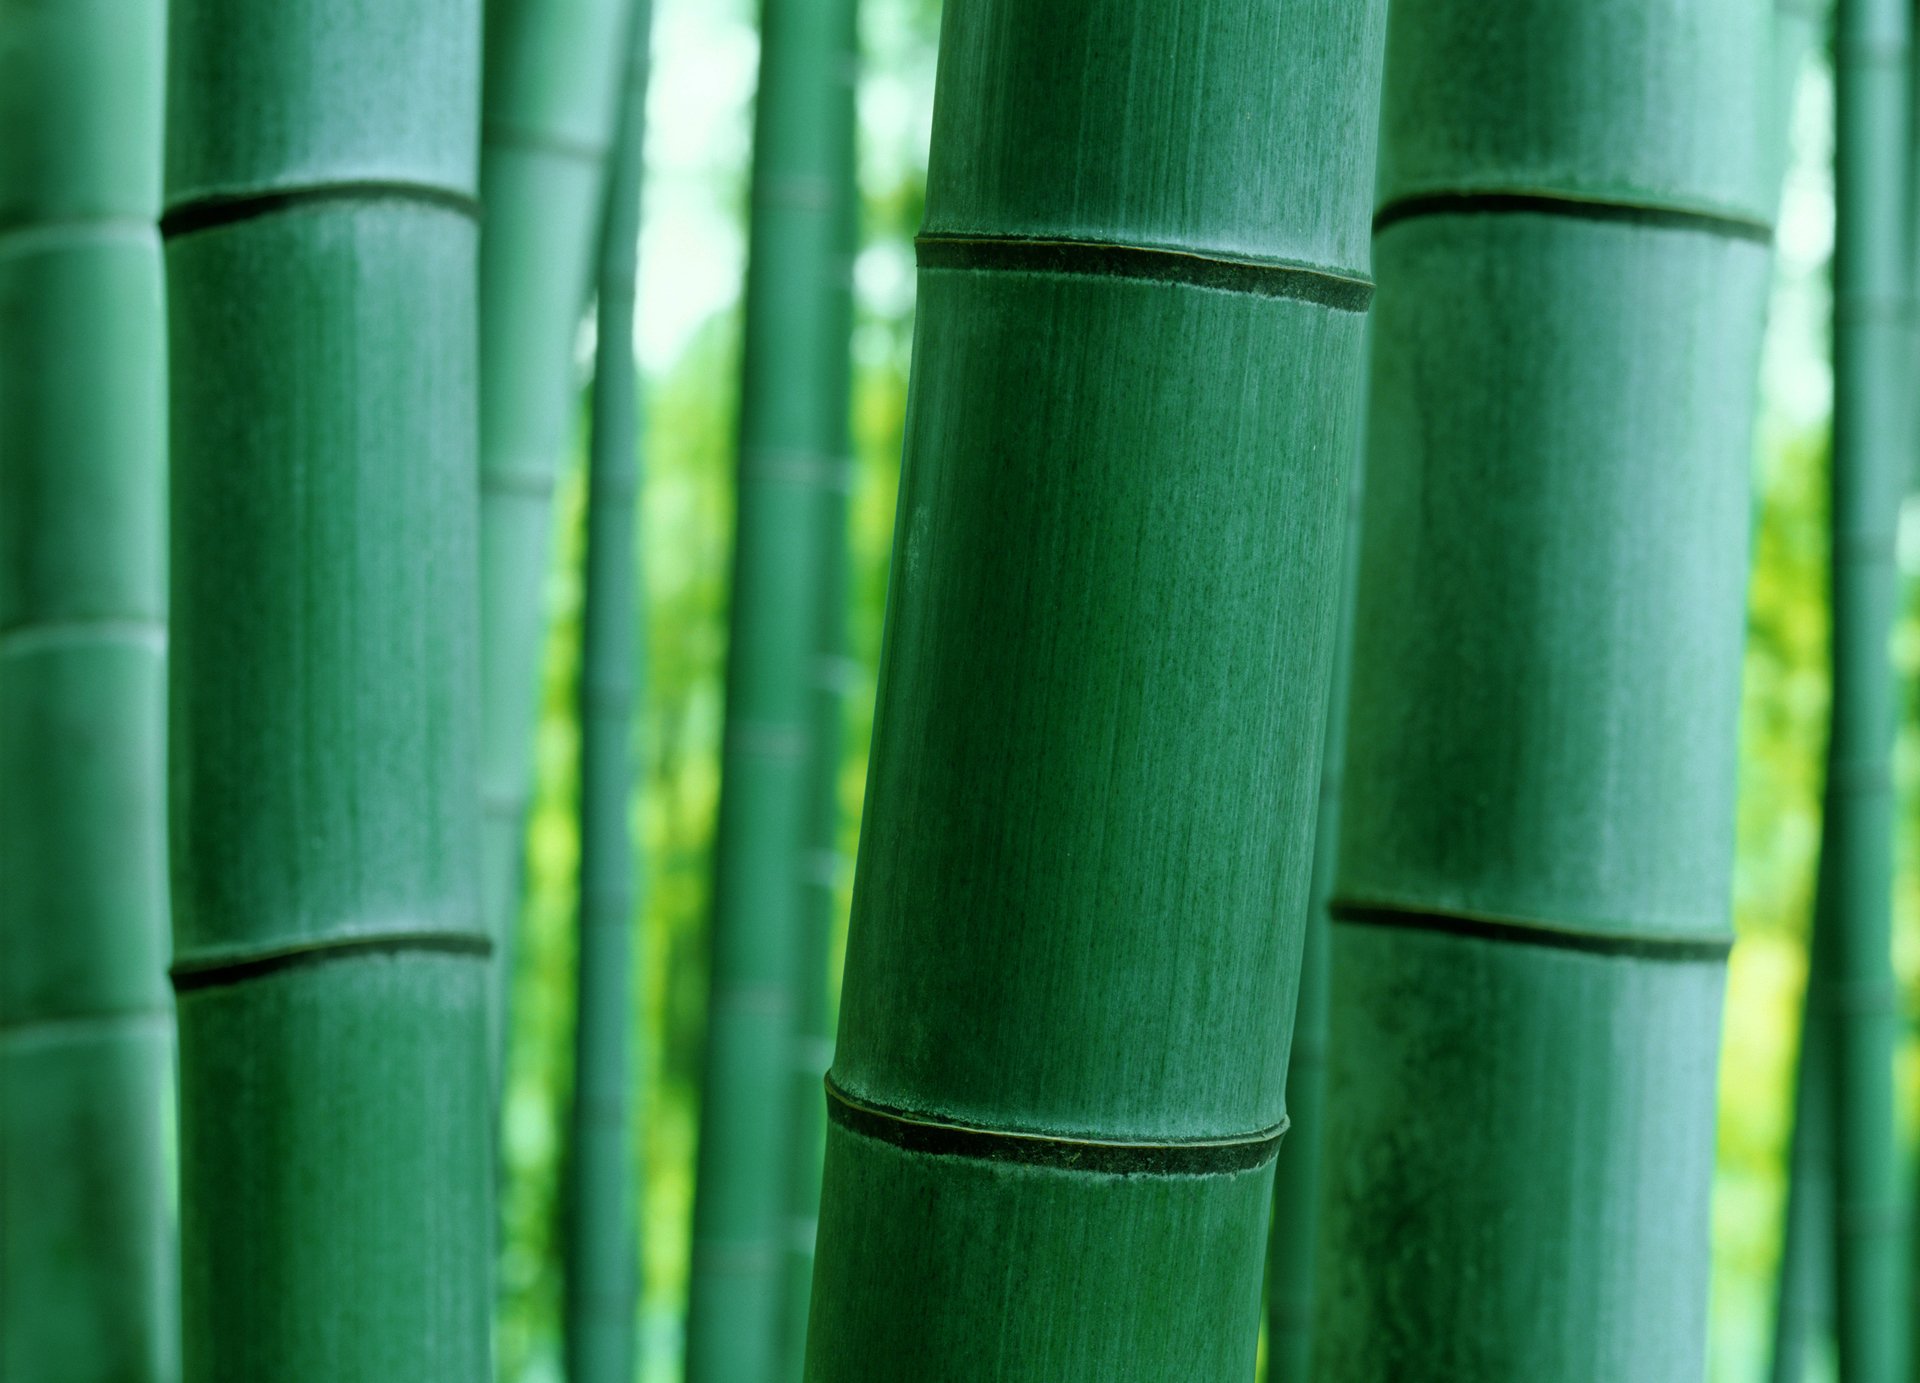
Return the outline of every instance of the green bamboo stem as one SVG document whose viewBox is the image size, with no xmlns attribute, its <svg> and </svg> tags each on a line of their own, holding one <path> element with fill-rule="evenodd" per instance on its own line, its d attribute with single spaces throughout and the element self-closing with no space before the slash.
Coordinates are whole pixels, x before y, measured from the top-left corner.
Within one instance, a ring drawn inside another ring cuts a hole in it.
<svg viewBox="0 0 1920 1383">
<path fill-rule="evenodd" d="M 1789 1179 L 1777 1294 L 1770 1378 L 1776 1383 L 1798 1383 L 1807 1377 L 1817 1344 L 1831 1334 L 1834 1316 L 1833 1114 L 1831 1032 L 1831 963 L 1824 954 L 1831 947 L 1830 868 L 1820 869 L 1804 999 L 1789 1161 Z"/>
<path fill-rule="evenodd" d="M 1841 1377 L 1849 1383 L 1904 1379 L 1903 1210 L 1898 1182 L 1893 1077 L 1899 1010 L 1891 965 L 1893 676 L 1888 652 L 1897 608 L 1894 527 L 1911 466 L 1909 349 L 1903 310 L 1908 278 L 1905 185 L 1909 11 L 1907 0 L 1840 0 L 1837 23 L 1832 518 L 1833 691 L 1822 851 L 1831 879 L 1831 960 L 1836 1330 Z"/>
<path fill-rule="evenodd" d="M 1828 871 L 1823 869 L 1817 880 L 1815 909 L 1809 932 L 1807 981 L 1803 998 L 1789 1156 L 1788 1183 L 1777 1286 L 1770 1376 L 1774 1383 L 1797 1383 L 1804 1377 L 1816 1342 L 1830 1334 L 1832 1322 L 1832 1116 L 1827 966 L 1821 957 L 1820 933 L 1831 928 L 1821 918 L 1827 913 Z M 1801 76 L 1810 56 L 1828 36 L 1831 6 L 1821 0 L 1782 0 L 1775 8 L 1773 130 L 1777 140 L 1776 175 L 1783 178 L 1791 153 L 1791 120 Z"/>
<path fill-rule="evenodd" d="M 632 1383 L 640 1280 L 632 1125 L 635 1101 L 633 931 L 639 894 L 632 831 L 634 709 L 645 655 L 636 526 L 640 484 L 634 343 L 637 248 L 644 167 L 651 0 L 638 0 L 630 14 L 629 65 L 609 174 L 598 269 L 596 366 L 593 392 L 579 698 L 580 848 L 574 1083 L 567 1167 L 564 1325 L 570 1383 Z"/>
<path fill-rule="evenodd" d="M 1768 11 L 1745 0 L 1567 6 L 1556 0 L 1395 0 L 1383 117 L 1369 445 L 1335 919 L 1326 1165 L 1339 1168 L 1322 1205 L 1314 1359 L 1319 1380 L 1689 1379 L 1704 1371 L 1718 1025 L 1727 946 L 1752 412 L 1774 200 L 1767 106 Z"/>
<path fill-rule="evenodd" d="M 1364 438 L 1356 450 L 1345 518 L 1345 571 L 1331 678 L 1310 890 L 1305 917 L 1300 980 L 1286 1090 L 1289 1133 L 1276 1158 L 1273 1213 L 1267 1270 L 1267 1383 L 1305 1383 L 1312 1378 L 1312 1318 L 1316 1228 L 1321 1176 L 1331 970 L 1328 907 L 1337 862 L 1346 722 L 1346 692 L 1351 661 L 1353 584 L 1358 570 Z"/>
<path fill-rule="evenodd" d="M 632 834 L 634 709 L 645 656 L 636 526 L 640 484 L 634 340 L 637 251 L 644 166 L 651 0 L 638 0 L 630 15 L 629 66 L 609 173 L 598 268 L 596 365 L 592 402 L 580 683 L 580 847 L 575 1052 L 566 1196 L 565 1343 L 570 1383 L 632 1383 L 636 1358 L 636 1320 L 640 1290 L 632 1121 L 635 1103 L 633 935 L 639 889 Z"/>
<path fill-rule="evenodd" d="M 172 649 L 169 761 L 179 1055 L 183 1350 L 187 1383 L 330 1383 L 372 1379 L 470 1383 L 490 1375 L 491 1108 L 486 1053 L 488 950 L 476 894 L 475 205 L 481 18 L 477 0 L 400 0 L 344 10 L 326 0 L 174 0 L 170 25 L 166 245 L 172 379 Z"/>
<path fill-rule="evenodd" d="M 838 478 L 841 453 L 822 450 L 831 427 L 826 388 L 839 320 L 826 287 L 840 254 L 833 108 L 840 90 L 840 33 L 831 6 L 812 0 L 764 0 L 755 119 L 723 777 L 715 849 L 708 1025 L 695 1194 L 687 1356 L 688 1383 L 763 1383 L 780 1368 L 783 1321 L 794 984 L 801 926 L 801 882 L 806 865 L 807 761 L 820 549 L 819 489 Z"/>
<path fill-rule="evenodd" d="M 912 388 L 875 737 L 834 1068 L 807 1376 L 812 1382 L 1137 1383 L 1251 1377 L 1312 843 L 1340 571 L 1341 504 L 1355 439 L 1382 9 L 1341 3 L 1062 7 L 1033 0 L 954 0 L 944 12 Z"/>
<path fill-rule="evenodd" d="M 172 1019 L 164 976 L 165 357 L 158 228 L 164 6 L 135 0 L 78 0 L 62 5 L 0 0 L 0 773 L 0 1378 L 45 1383 L 160 1383 L 177 1377 L 163 1128 Z"/>
<path fill-rule="evenodd" d="M 503 1058 L 542 652 L 553 496 L 576 396 L 575 343 L 590 284 L 592 256 L 602 211 L 606 156 L 626 60 L 622 44 L 632 0 L 487 0 L 483 131 L 480 182 L 485 217 L 480 259 L 481 711 L 480 752 L 482 908 L 497 953 L 493 1044 L 496 1067 Z"/>
<path fill-rule="evenodd" d="M 822 1086 L 833 1052 L 832 958 L 843 872 L 840 795 L 848 657 L 848 507 L 855 474 L 851 428 L 853 274 L 861 230 L 856 138 L 859 47 L 857 0 L 835 0 L 825 5 L 837 44 L 832 70 L 837 80 L 827 111 L 832 207 L 839 238 L 821 284 L 828 313 L 819 360 L 823 404 L 813 506 L 819 528 L 803 829 L 803 860 L 798 908 L 788 1166 L 781 1377 L 796 1383 L 803 1378 L 825 1140 L 826 1112 Z"/>
</svg>

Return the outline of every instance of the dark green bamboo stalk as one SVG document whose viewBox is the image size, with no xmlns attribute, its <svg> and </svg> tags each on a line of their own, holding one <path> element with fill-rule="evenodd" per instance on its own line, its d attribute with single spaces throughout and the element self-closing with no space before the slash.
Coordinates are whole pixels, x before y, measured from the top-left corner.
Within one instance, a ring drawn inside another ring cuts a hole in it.
<svg viewBox="0 0 1920 1383">
<path fill-rule="evenodd" d="M 1569 6 L 1556 0 L 1395 0 L 1383 117 L 1369 446 L 1335 920 L 1327 1166 L 1316 1305 L 1318 1380 L 1691 1379 L 1704 1369 L 1718 1023 L 1727 945 L 1752 412 L 1774 200 L 1768 113 L 1769 12 L 1747 0 Z"/>
<path fill-rule="evenodd" d="M 574 349 L 589 286 L 590 264 L 602 209 L 606 156 L 624 64 L 629 0 L 487 0 L 485 110 L 480 183 L 485 214 L 481 253 L 481 707 L 482 908 L 498 956 L 494 1057 L 502 1058 L 530 780 L 554 494 L 577 386 Z"/>
<path fill-rule="evenodd" d="M 0 0 L 0 1379 L 37 1383 L 157 1383 L 177 1377 L 162 1133 L 172 1027 L 164 974 L 165 355 L 158 228 L 165 9 L 157 2 Z"/>
<path fill-rule="evenodd" d="M 821 1088 L 833 1051 L 832 958 L 843 872 L 840 795 L 848 657 L 848 506 L 855 473 L 851 427 L 853 273 L 860 237 L 860 191 L 857 174 L 857 93 L 860 57 L 857 0 L 834 0 L 825 6 L 838 44 L 832 67 L 838 81 L 828 113 L 832 208 L 840 238 L 821 285 L 829 315 L 820 354 L 822 401 L 814 505 L 819 530 L 803 831 L 804 856 L 798 905 L 792 1076 L 784 1311 L 782 1326 L 782 1377 L 796 1383 L 803 1379 L 824 1151 L 826 1110 Z"/>
<path fill-rule="evenodd" d="M 1834 260 L 1834 401 L 1832 487 L 1833 697 L 1822 842 L 1823 868 L 1830 871 L 1831 934 L 1823 957 L 1831 962 L 1836 1330 L 1841 1377 L 1849 1383 L 1904 1379 L 1903 1209 L 1899 1191 L 1893 1081 L 1899 1005 L 1891 967 L 1893 675 L 1888 653 L 1896 612 L 1895 525 L 1911 470 L 1911 357 L 1903 311 L 1908 276 L 1906 218 L 1908 0 L 1839 0 L 1836 51 L 1836 236 Z"/>
<path fill-rule="evenodd" d="M 478 0 L 402 0 L 343 8 L 326 0 L 173 0 L 170 35 L 166 245 L 172 372 L 172 656 L 169 757 L 179 1052 L 183 1350 L 187 1383 L 344 1383 L 345 1379 L 464 1383 L 488 1377 L 492 1178 L 486 1045 L 488 950 L 477 899 L 475 179 L 481 15 Z"/>
<path fill-rule="evenodd" d="M 832 6 L 815 0 L 764 0 L 755 120 L 723 779 L 716 839 L 708 1025 L 695 1195 L 687 1354 L 688 1383 L 764 1383 L 780 1368 L 783 1317 L 793 991 L 800 932 L 800 886 L 806 864 L 807 754 L 821 536 L 818 501 L 822 480 L 838 477 L 841 453 L 822 451 L 830 430 L 826 358 L 842 324 L 826 287 L 840 253 L 834 145 L 841 37 Z"/>
<path fill-rule="evenodd" d="M 1351 612 L 1359 549 L 1364 437 L 1356 450 L 1345 518 L 1345 569 L 1330 688 L 1310 891 L 1305 915 L 1299 993 L 1294 1018 L 1287 1086 L 1288 1136 L 1276 1157 L 1273 1213 L 1267 1272 L 1268 1383 L 1304 1383 L 1311 1378 L 1312 1311 L 1315 1234 L 1320 1187 L 1330 976 L 1329 902 L 1337 860 L 1346 720 L 1346 695 L 1352 643 Z"/>
<path fill-rule="evenodd" d="M 633 933 L 638 893 L 632 832 L 634 708 L 644 653 L 636 524 L 640 482 L 634 346 L 637 243 L 644 164 L 651 0 L 638 0 L 631 14 L 630 60 L 608 181 L 598 270 L 597 345 L 589 468 L 580 686 L 580 867 L 574 1080 L 566 1194 L 565 1339 L 570 1383 L 632 1383 L 641 1264 L 638 1259 L 636 1173 L 631 1134 L 635 1101 Z"/>
<path fill-rule="evenodd" d="M 1275 1148 L 1280 1133 L 1340 576 L 1341 512 L 1356 430 L 1381 9 L 1352 3 L 1058 6 L 1034 0 L 953 0 L 944 13 L 913 379 L 876 731 L 835 1062 L 807 1376 L 814 1383 L 922 1378 L 939 1383 L 1140 1383 L 1252 1376 Z"/>
</svg>

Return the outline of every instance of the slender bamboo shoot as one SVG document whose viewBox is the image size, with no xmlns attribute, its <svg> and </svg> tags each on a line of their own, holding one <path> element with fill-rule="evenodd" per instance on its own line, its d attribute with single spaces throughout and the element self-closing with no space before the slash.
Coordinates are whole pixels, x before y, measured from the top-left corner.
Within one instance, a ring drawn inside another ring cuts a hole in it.
<svg viewBox="0 0 1920 1383">
<path fill-rule="evenodd" d="M 640 1279 L 632 1127 L 635 1102 L 633 934 L 638 893 L 632 832 L 634 708 L 645 649 L 636 530 L 640 475 L 634 344 L 637 242 L 643 177 L 651 0 L 637 0 L 630 18 L 629 65 L 608 182 L 598 271 L 597 346 L 589 468 L 580 686 L 580 863 L 575 1054 L 566 1204 L 565 1335 L 569 1383 L 633 1383 Z"/>
</svg>

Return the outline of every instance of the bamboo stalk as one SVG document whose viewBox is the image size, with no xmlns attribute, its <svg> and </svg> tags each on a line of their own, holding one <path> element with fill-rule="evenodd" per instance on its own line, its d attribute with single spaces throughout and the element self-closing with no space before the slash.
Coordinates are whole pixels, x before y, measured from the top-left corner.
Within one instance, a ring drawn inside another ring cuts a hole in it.
<svg viewBox="0 0 1920 1383">
<path fill-rule="evenodd" d="M 1841 1377 L 1851 1383 L 1905 1378 L 1903 1291 L 1904 1212 L 1900 1192 L 1892 1071 L 1900 1019 L 1891 961 L 1893 676 L 1888 653 L 1897 607 L 1894 527 L 1911 468 L 1910 349 L 1904 309 L 1909 271 L 1905 190 L 1908 126 L 1906 81 L 1910 15 L 1906 0 L 1842 0 L 1837 9 L 1832 514 L 1833 695 L 1822 841 L 1823 869 L 1830 871 L 1831 933 L 1823 957 L 1830 961 L 1834 1116 L 1835 1321 Z"/>
<path fill-rule="evenodd" d="M 826 386 L 840 321 L 825 290 L 840 254 L 832 107 L 842 89 L 836 7 L 811 0 L 764 0 L 755 118 L 723 778 L 715 847 L 710 982 L 694 1212 L 687 1364 L 689 1383 L 759 1383 L 781 1366 L 794 990 L 801 927 L 800 888 L 806 862 L 807 752 L 812 702 L 809 694 L 822 540 L 817 501 L 822 480 L 836 475 L 841 455 L 821 450 L 831 426 Z"/>
<path fill-rule="evenodd" d="M 164 15 L 161 4 L 81 0 L 59 6 L 0 0 L 0 710 L 0 1378 L 45 1383 L 161 1383 L 178 1377 L 162 1122 L 171 1049 L 171 1017 L 164 977 L 165 358 L 158 228 Z"/>
<path fill-rule="evenodd" d="M 469 1383 L 490 1375 L 491 1109 L 486 1051 L 488 948 L 476 896 L 475 178 L 481 14 L 476 0 L 406 0 L 345 10 L 324 0 L 174 0 L 170 26 L 166 246 L 172 376 L 174 626 L 169 757 L 179 1048 L 183 1351 L 188 1383 L 309 1383 L 401 1379 Z"/>
<path fill-rule="evenodd" d="M 1355 440 L 1381 9 L 1343 3 L 1059 7 L 1030 0 L 956 0 L 944 11 L 911 399 L 876 727 L 835 1063 L 807 1376 L 814 1383 L 921 1378 L 943 1383 L 1140 1383 L 1253 1375 L 1274 1150 L 1280 1132 L 1340 575 L 1340 508 Z"/>
<path fill-rule="evenodd" d="M 629 0 L 487 0 L 481 190 L 485 218 L 480 257 L 481 617 L 482 685 L 480 756 L 482 908 L 497 954 L 493 1044 L 496 1069 L 504 1054 L 546 609 L 544 595 L 551 543 L 552 497 L 578 386 L 573 354 L 591 277 L 590 263 L 602 209 L 607 149 L 624 67 Z"/>
<path fill-rule="evenodd" d="M 637 1235 L 638 1185 L 632 1139 L 636 1071 L 632 1050 L 637 867 L 632 837 L 634 711 L 645 652 L 635 531 L 640 487 L 634 343 L 637 246 L 644 167 L 651 0 L 638 0 L 630 15 L 629 66 L 609 177 L 598 270 L 597 345 L 589 470 L 580 686 L 580 864 L 575 1059 L 566 1193 L 565 1342 L 570 1383 L 632 1383 L 636 1359 L 636 1316 L 642 1287 Z"/>
<path fill-rule="evenodd" d="M 822 1082 L 831 1063 L 834 1035 L 831 967 L 843 869 L 840 795 L 848 657 L 848 509 L 855 473 L 851 430 L 853 274 L 860 238 L 860 191 L 857 174 L 857 92 L 860 61 L 857 0 L 837 0 L 825 7 L 836 44 L 826 140 L 833 163 L 830 194 L 839 241 L 826 263 L 821 289 L 827 300 L 821 352 L 821 434 L 813 504 L 820 533 L 809 688 L 809 715 L 796 969 L 788 1171 L 781 1375 L 795 1383 L 803 1378 L 826 1128 Z"/>
<path fill-rule="evenodd" d="M 1831 924 L 1820 920 L 1828 911 L 1828 871 L 1823 869 L 1816 880 L 1816 906 L 1809 927 L 1807 980 L 1803 997 L 1780 1264 L 1778 1276 L 1770 1377 L 1774 1383 L 1795 1383 L 1805 1376 L 1814 1345 L 1832 1332 L 1832 1098 L 1828 1029 L 1831 1020 L 1825 993 L 1830 983 L 1819 937 Z M 1830 6 L 1820 0 L 1782 0 L 1775 8 L 1774 58 L 1774 131 L 1777 141 L 1776 173 L 1783 178 L 1791 155 L 1791 123 L 1800 80 L 1810 54 L 1823 44 L 1830 27 Z"/>
<path fill-rule="evenodd" d="M 1568 6 L 1553 0 L 1396 0 L 1392 10 L 1375 248 L 1378 277 L 1365 504 L 1338 875 L 1327 1139 L 1314 1361 L 1323 1383 L 1384 1379 L 1687 1379 L 1704 1372 L 1718 1024 L 1727 945 L 1752 411 L 1774 201 L 1767 105 L 1768 12 L 1744 0 Z"/>
<path fill-rule="evenodd" d="M 1276 1158 L 1273 1214 L 1267 1270 L 1268 1383 L 1305 1383 L 1313 1377 L 1311 1348 L 1316 1229 L 1321 1175 L 1331 971 L 1328 907 L 1337 863 L 1346 724 L 1346 696 L 1351 660 L 1353 587 L 1358 567 L 1365 438 L 1356 449 L 1345 517 L 1344 573 L 1330 687 L 1310 889 L 1305 916 L 1300 979 L 1286 1089 L 1289 1133 Z"/>
<path fill-rule="evenodd" d="M 1831 944 L 1828 868 L 1820 871 L 1809 955 L 1793 1113 L 1788 1185 L 1777 1295 L 1771 1373 L 1772 1383 L 1797 1383 L 1808 1376 L 1814 1351 L 1832 1332 L 1834 1313 L 1833 1111 L 1831 1033 L 1831 963 L 1824 954 Z"/>
</svg>

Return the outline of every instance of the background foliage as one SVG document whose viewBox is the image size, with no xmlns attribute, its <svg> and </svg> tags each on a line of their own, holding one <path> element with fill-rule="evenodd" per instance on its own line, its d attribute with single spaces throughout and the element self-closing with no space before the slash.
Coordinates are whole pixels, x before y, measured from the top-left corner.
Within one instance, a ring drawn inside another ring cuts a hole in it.
<svg viewBox="0 0 1920 1383">
<path fill-rule="evenodd" d="M 643 845 L 642 989 L 647 1282 L 642 1343 L 649 1383 L 677 1376 L 690 1210 L 711 834 L 718 792 L 744 199 L 755 41 L 749 0 L 662 0 L 658 7 L 640 314 L 647 401 L 643 546 L 648 605 L 646 706 L 639 728 L 644 791 L 635 822 Z M 1826 710 L 1827 263 L 1832 235 L 1830 78 L 1810 70 L 1797 111 L 1755 452 L 1755 520 L 1744 689 L 1733 953 L 1721 1073 L 1711 1377 L 1742 1382 L 1762 1376 L 1771 1311 L 1806 933 L 1817 844 Z M 556 1190 L 571 1059 L 577 737 L 573 693 L 578 663 L 582 474 L 576 454 L 561 490 L 559 560 L 546 592 L 555 619 L 545 667 L 537 788 L 508 1070 L 501 1375 L 515 1383 L 560 1383 Z M 859 262 L 855 416 L 857 484 L 852 515 L 853 644 L 843 796 L 850 861 L 866 764 L 911 340 L 913 235 L 920 222 L 938 0 L 864 0 L 865 74 L 861 105 L 866 247 Z M 1895 761 L 1902 806 L 1896 907 L 1897 959 L 1911 1009 L 1920 989 L 1920 881 L 1912 866 L 1920 745 L 1910 708 Z M 1920 669 L 1920 625 L 1909 597 L 1895 652 L 1910 685 Z M 1903 571 L 1920 568 L 1920 523 L 1902 522 Z M 1901 1089 L 1920 1094 L 1920 1066 L 1908 1044 Z"/>
</svg>

